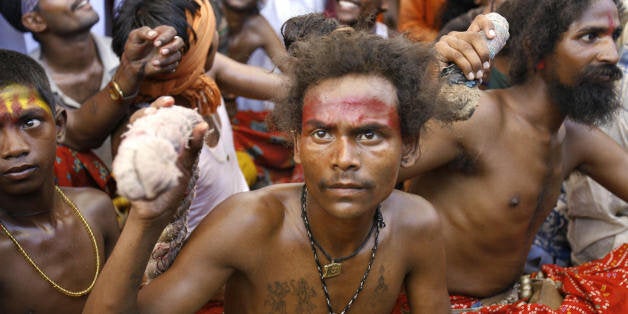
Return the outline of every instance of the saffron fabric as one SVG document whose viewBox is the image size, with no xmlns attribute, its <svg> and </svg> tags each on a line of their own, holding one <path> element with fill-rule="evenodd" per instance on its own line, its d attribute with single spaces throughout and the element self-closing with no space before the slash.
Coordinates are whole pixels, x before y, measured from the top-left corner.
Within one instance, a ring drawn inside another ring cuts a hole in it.
<svg viewBox="0 0 628 314">
<path fill-rule="evenodd" d="M 398 30 L 402 33 L 406 33 L 409 38 L 416 41 L 422 41 L 429 42 L 434 41 L 441 26 L 440 20 L 440 16 L 445 0 L 400 0 L 398 22 Z"/>
<path fill-rule="evenodd" d="M 187 99 L 191 108 L 198 108 L 200 114 L 204 117 L 210 116 L 221 103 L 221 95 L 219 89 L 214 80 L 206 75 L 204 67 L 216 28 L 215 16 L 210 3 L 202 0 L 195 0 L 201 6 L 194 16 L 186 12 L 188 22 L 194 30 L 196 37 L 190 34 L 190 43 L 188 49 L 183 56 L 175 72 L 162 75 L 158 78 L 148 78 L 141 82 L 138 101 L 151 101 L 162 95 L 177 95 Z"/>
</svg>

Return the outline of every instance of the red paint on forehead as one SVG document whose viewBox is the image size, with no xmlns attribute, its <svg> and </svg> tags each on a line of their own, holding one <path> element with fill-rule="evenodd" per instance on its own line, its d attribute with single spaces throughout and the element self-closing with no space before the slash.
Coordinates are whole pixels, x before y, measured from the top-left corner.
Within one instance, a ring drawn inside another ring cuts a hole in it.
<svg viewBox="0 0 628 314">
<path fill-rule="evenodd" d="M 400 125 L 398 112 L 395 105 L 388 104 L 375 97 L 348 97 L 336 99 L 329 99 L 313 98 L 307 97 L 303 106 L 302 121 L 302 127 L 305 127 L 308 123 L 317 122 L 330 125 L 347 124 L 354 126 L 359 126 L 374 123 L 378 123 L 389 127 L 395 130 L 400 130 Z"/>
<path fill-rule="evenodd" d="M 607 12 L 607 16 L 609 28 L 609 33 L 612 34 L 614 33 L 617 27 L 617 26 L 615 23 L 614 15 L 613 15 L 611 11 Z"/>
<path fill-rule="evenodd" d="M 11 93 L 9 97 L 0 97 L 0 120 L 5 121 L 17 121 L 26 109 L 35 108 L 40 108 L 49 113 L 51 113 L 49 108 L 47 106 L 39 97 L 35 90 L 31 89 L 26 92 L 25 88 L 20 87 L 16 92 Z"/>
</svg>

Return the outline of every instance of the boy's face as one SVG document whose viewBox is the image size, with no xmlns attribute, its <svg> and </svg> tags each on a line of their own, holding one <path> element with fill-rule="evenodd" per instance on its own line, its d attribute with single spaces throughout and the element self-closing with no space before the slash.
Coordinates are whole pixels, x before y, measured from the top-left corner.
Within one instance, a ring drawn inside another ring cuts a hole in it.
<svg viewBox="0 0 628 314">
<path fill-rule="evenodd" d="M 52 112 L 49 106 L 39 95 L 35 89 L 21 85 L 14 84 L 0 88 L 0 192 L 10 194 L 22 194 L 35 191 L 40 188 L 43 183 L 52 176 L 56 149 L 56 136 L 57 126 Z"/>
<path fill-rule="evenodd" d="M 389 81 L 378 76 L 366 75 L 348 75 L 338 78 L 326 79 L 312 87 L 305 93 L 302 117 L 302 130 L 295 144 L 295 160 L 303 165 L 305 180 L 314 203 L 323 208 L 328 214 L 338 218 L 355 218 L 363 216 L 366 211 L 374 209 L 379 203 L 389 196 L 395 185 L 401 161 L 403 147 L 397 105 L 397 96 L 395 88 Z"/>
</svg>

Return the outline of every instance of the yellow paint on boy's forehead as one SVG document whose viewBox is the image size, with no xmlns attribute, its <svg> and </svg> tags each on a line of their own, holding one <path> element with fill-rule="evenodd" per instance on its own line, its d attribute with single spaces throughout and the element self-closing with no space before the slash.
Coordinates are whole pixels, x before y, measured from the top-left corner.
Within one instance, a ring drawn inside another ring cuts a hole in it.
<svg viewBox="0 0 628 314">
<path fill-rule="evenodd" d="M 0 114 L 8 114 L 10 115 L 19 114 L 20 111 L 29 109 L 35 107 L 41 108 L 48 113 L 52 115 L 50 107 L 39 95 L 35 89 L 23 85 L 13 84 L 0 89 Z"/>
</svg>

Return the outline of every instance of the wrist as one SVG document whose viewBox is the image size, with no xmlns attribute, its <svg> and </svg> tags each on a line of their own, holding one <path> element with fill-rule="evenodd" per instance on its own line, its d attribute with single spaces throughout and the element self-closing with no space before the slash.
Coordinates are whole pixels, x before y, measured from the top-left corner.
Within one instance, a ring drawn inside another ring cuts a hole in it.
<svg viewBox="0 0 628 314">
<path fill-rule="evenodd" d="M 111 99 L 117 103 L 128 103 L 136 98 L 139 91 L 139 82 L 141 78 L 126 66 L 121 64 L 107 86 L 107 90 Z"/>
</svg>

